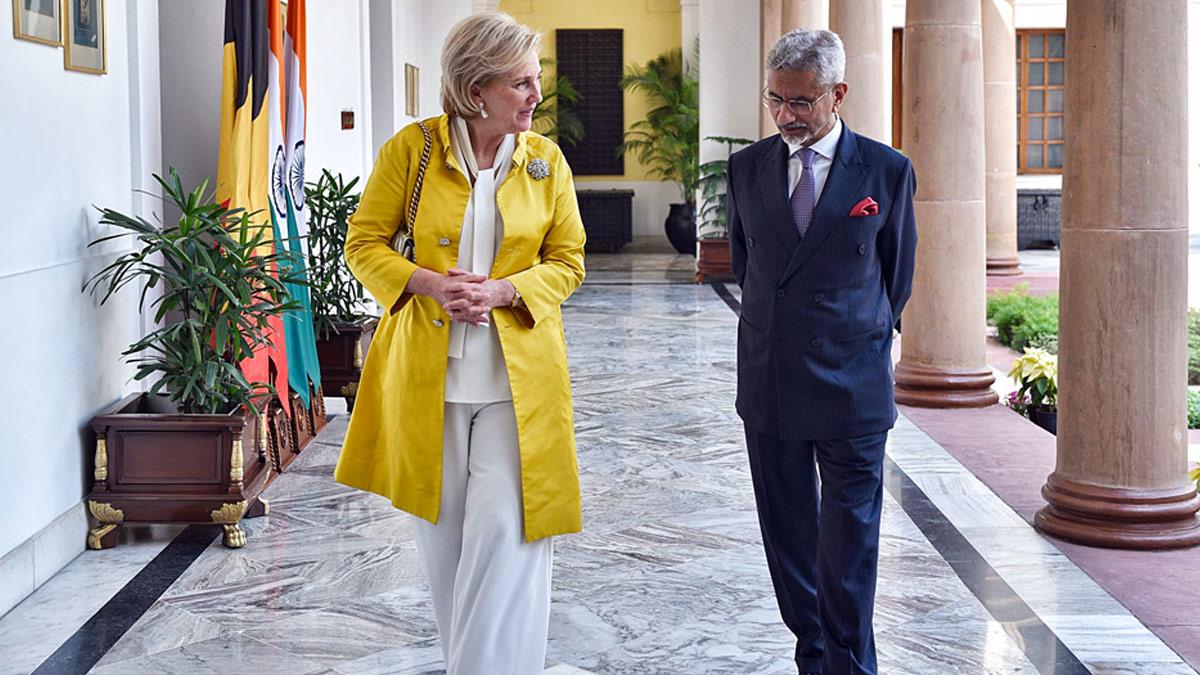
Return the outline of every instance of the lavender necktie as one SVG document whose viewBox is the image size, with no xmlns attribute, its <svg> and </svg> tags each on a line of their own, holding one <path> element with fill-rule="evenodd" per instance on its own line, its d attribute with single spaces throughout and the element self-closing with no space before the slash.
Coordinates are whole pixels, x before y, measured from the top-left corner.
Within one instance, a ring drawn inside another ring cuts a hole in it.
<svg viewBox="0 0 1200 675">
<path fill-rule="evenodd" d="M 790 203 L 795 224 L 799 235 L 803 238 L 811 222 L 812 215 L 816 200 L 815 193 L 815 178 L 813 170 L 813 159 L 816 152 L 810 148 L 803 148 L 798 151 L 802 164 L 802 171 L 798 182 L 790 197 Z"/>
</svg>

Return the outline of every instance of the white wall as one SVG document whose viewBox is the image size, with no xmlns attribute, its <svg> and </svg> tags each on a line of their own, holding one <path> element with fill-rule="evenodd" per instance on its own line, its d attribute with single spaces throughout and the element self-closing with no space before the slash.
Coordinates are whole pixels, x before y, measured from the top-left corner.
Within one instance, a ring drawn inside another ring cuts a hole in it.
<svg viewBox="0 0 1200 675">
<path fill-rule="evenodd" d="M 180 174 L 185 187 L 193 186 L 208 178 L 210 191 L 215 188 L 216 180 L 222 81 L 224 33 L 224 3 L 187 0 L 160 0 L 159 5 L 159 29 L 162 48 L 160 53 L 163 146 L 161 174 L 166 176 L 170 167 L 174 167 Z"/>
<path fill-rule="evenodd" d="M 370 19 L 366 0 L 343 0 L 339 2 L 310 2 L 306 4 L 307 20 L 307 83 L 306 180 L 317 181 L 323 168 L 342 175 L 348 180 L 362 175 L 364 181 L 373 161 L 370 130 L 371 116 L 369 35 Z M 341 112 L 348 109 L 355 113 L 354 129 L 341 129 Z"/>
<path fill-rule="evenodd" d="M 475 11 L 473 0 L 426 0 L 422 4 L 423 13 L 419 26 L 417 39 L 405 44 L 402 53 L 411 54 L 410 49 L 415 49 L 419 52 L 411 55 L 419 60 L 407 59 L 421 68 L 421 117 L 427 117 L 442 113 L 439 99 L 440 83 L 440 60 L 443 43 L 450 30 L 455 24 Z M 399 82 L 403 82 L 403 71 L 401 66 Z M 408 26 L 418 25 L 415 21 L 409 20 Z M 401 113 L 404 109 L 402 102 L 397 106 Z M 405 21 L 402 15 L 398 20 Z"/>
<path fill-rule="evenodd" d="M 148 217 L 153 204 L 133 191 L 150 188 L 149 173 L 160 164 L 158 40 L 157 5 L 108 0 L 106 11 L 108 26 L 108 75 L 99 76 L 63 70 L 63 50 L 8 38 L 0 39 L 0 91 L 22 93 L 0 108 L 0 203 L 4 204 L 5 247 L 0 247 L 0 314 L 6 318 L 0 340 L 5 376 L 0 383 L 0 512 L 5 514 L 0 536 L 0 614 L 8 609 L 84 548 L 85 533 L 80 502 L 90 484 L 90 459 L 95 440 L 85 426 L 93 413 L 138 387 L 128 382 L 133 370 L 120 362 L 120 352 L 139 337 L 142 329 L 132 292 L 122 294 L 102 308 L 80 290 L 84 280 L 128 246 L 119 241 L 99 249 L 86 249 L 87 242 L 109 231 L 99 226 L 93 203 Z M 46 529 L 55 521 L 71 526 Z M 53 531 L 54 540 L 37 535 Z"/>
<path fill-rule="evenodd" d="M 440 60 L 442 44 L 450 28 L 473 11 L 473 0 L 391 0 L 370 2 L 370 89 L 372 100 L 371 153 L 373 159 L 381 145 L 402 127 L 419 118 L 423 119 L 442 114 L 438 94 L 440 87 Z M 407 62 L 419 67 L 419 116 L 406 116 L 404 67 Z"/>
</svg>

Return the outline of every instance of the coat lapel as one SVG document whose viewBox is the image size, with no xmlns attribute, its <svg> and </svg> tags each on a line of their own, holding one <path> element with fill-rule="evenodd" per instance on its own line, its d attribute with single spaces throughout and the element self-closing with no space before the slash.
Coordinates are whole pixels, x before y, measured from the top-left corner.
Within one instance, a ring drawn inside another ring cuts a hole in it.
<svg viewBox="0 0 1200 675">
<path fill-rule="evenodd" d="M 861 162 L 857 144 L 857 136 L 843 123 L 843 130 L 821 195 L 815 207 L 809 229 L 797 248 L 781 280 L 785 281 L 800 268 L 836 227 L 840 226 L 854 205 L 860 185 L 866 174 L 868 167 Z"/>
<path fill-rule="evenodd" d="M 788 251 L 792 251 L 799 245 L 800 240 L 787 198 L 788 192 L 787 178 L 788 146 L 777 134 L 764 156 L 764 170 L 758 172 L 760 197 L 770 228 Z"/>
</svg>

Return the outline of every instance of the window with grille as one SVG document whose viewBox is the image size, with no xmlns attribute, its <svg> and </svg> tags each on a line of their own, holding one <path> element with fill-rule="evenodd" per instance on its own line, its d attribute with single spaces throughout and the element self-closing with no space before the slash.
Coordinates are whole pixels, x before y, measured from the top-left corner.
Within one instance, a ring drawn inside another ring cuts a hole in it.
<svg viewBox="0 0 1200 675">
<path fill-rule="evenodd" d="M 1061 173 L 1063 167 L 1065 72 L 1065 30 L 1020 30 L 1017 36 L 1018 134 L 1018 169 L 1020 173 Z"/>
<path fill-rule="evenodd" d="M 624 175 L 624 159 L 616 154 L 623 139 L 624 125 L 624 98 L 620 86 L 623 64 L 623 31 L 619 29 L 557 29 L 556 34 L 556 69 L 558 74 L 567 77 L 580 95 L 576 104 L 559 101 L 560 106 L 573 110 L 580 120 L 585 132 L 584 138 L 575 146 L 565 145 L 562 150 L 575 175 Z"/>
</svg>

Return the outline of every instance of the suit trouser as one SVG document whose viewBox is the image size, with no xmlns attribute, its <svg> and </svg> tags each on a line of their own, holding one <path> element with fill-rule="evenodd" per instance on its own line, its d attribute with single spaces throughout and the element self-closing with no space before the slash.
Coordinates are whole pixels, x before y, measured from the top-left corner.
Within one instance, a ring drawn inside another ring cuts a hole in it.
<svg viewBox="0 0 1200 675">
<path fill-rule="evenodd" d="M 487 404 L 445 403 L 445 420 L 442 498 L 438 525 L 417 519 L 415 529 L 417 545 L 431 590 L 435 615 L 448 675 L 507 673 L 517 675 L 543 672 L 550 610 L 552 543 L 550 537 L 529 543 L 524 542 L 520 459 L 515 415 L 511 400 Z"/>
<path fill-rule="evenodd" d="M 875 673 L 877 669 L 872 621 L 876 581 L 883 482 L 882 471 L 887 432 L 844 440 L 806 441 L 783 439 L 747 428 L 746 434 L 757 507 L 767 561 L 782 617 L 797 639 L 796 660 L 801 672 L 821 672 L 831 675 Z"/>
</svg>

